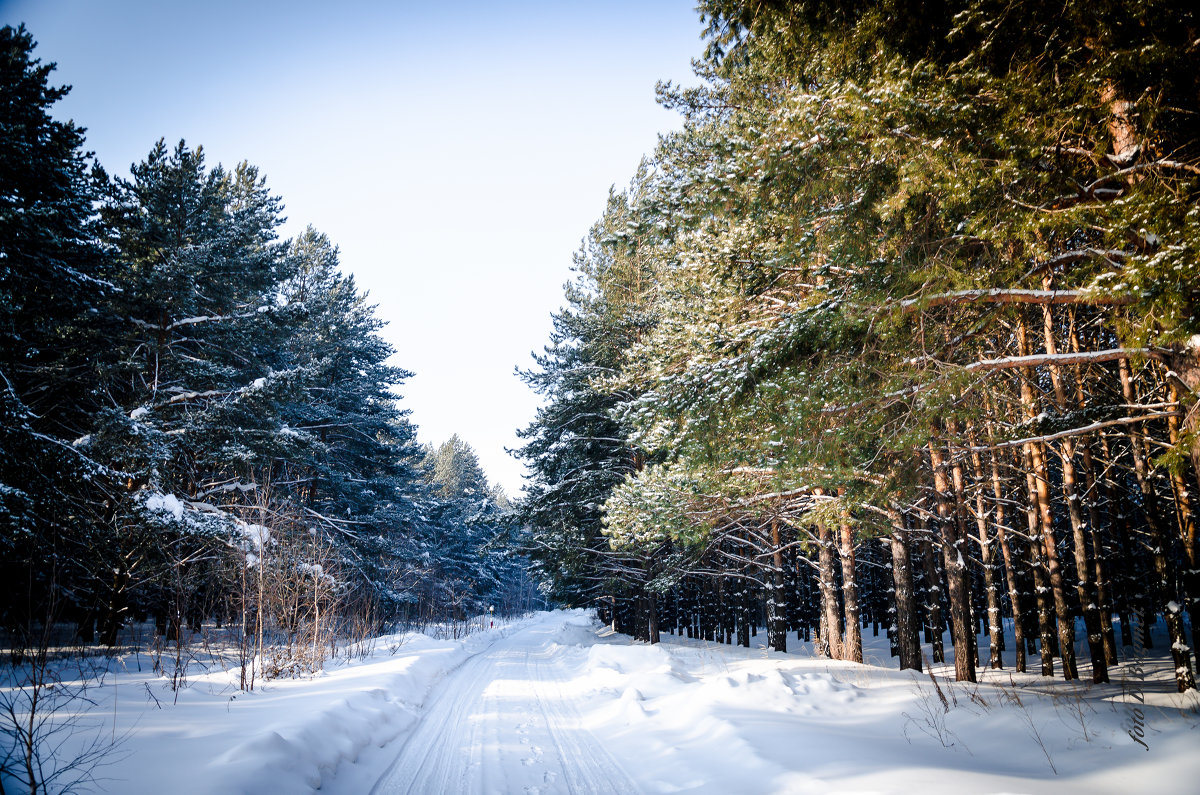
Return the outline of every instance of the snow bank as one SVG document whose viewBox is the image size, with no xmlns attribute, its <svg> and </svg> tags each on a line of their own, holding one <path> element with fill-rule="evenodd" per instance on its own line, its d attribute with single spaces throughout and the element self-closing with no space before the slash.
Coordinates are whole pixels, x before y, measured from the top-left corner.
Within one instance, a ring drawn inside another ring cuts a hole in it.
<svg viewBox="0 0 1200 795">
<path fill-rule="evenodd" d="M 1200 723 L 1197 694 L 1146 693 L 1149 752 L 1128 737 L 1130 706 L 1121 700 L 1119 684 L 1092 689 L 1086 684 L 1044 680 L 1035 676 L 993 675 L 991 684 L 957 684 L 939 676 L 936 687 L 929 675 L 815 658 L 803 643 L 799 653 L 780 654 L 761 648 L 745 649 L 664 635 L 657 647 L 629 641 L 595 625 L 597 643 L 579 655 L 576 685 L 588 727 L 618 759 L 637 762 L 626 766 L 647 792 L 878 792 L 982 792 L 1192 793 L 1200 771 Z"/>
<path fill-rule="evenodd" d="M 785 654 L 665 636 L 652 647 L 610 632 L 581 610 L 541 615 L 458 641 L 410 635 L 381 638 L 367 659 L 340 663 L 313 679 L 269 682 L 250 694 L 236 690 L 236 672 L 218 669 L 192 676 L 175 701 L 163 678 L 150 675 L 145 656 L 127 655 L 105 685 L 90 692 L 107 731 L 129 734 L 126 759 L 101 773 L 106 791 L 126 793 L 239 793 L 366 792 L 387 775 L 401 750 L 432 725 L 443 748 L 431 757 L 457 760 L 446 727 L 471 725 L 468 736 L 484 746 L 464 750 L 516 782 L 547 766 L 538 792 L 560 792 L 569 780 L 599 782 L 625 771 L 633 788 L 648 792 L 735 793 L 915 792 L 1193 793 L 1200 776 L 1200 696 L 1171 693 L 1170 657 L 1163 643 L 1135 670 L 1116 665 L 1113 685 L 1095 686 L 985 670 L 981 685 L 954 684 L 939 665 L 935 676 L 816 658 L 806 643 Z M 867 659 L 887 660 L 886 639 L 867 637 Z M 1134 705 L 1142 714 L 1136 739 L 1129 734 Z M 571 765 L 590 765 L 590 777 L 571 776 Z M 601 746 L 609 762 L 582 753 Z M 500 780 L 484 779 L 483 790 L 502 789 Z M 1128 684 L 1136 679 L 1137 702 Z"/>
<path fill-rule="evenodd" d="M 118 656 L 103 686 L 87 691 L 97 704 L 89 716 L 104 724 L 104 733 L 127 738 L 118 748 L 119 762 L 96 771 L 102 791 L 139 795 L 160 795 L 166 786 L 173 795 L 212 793 L 295 793 L 314 791 L 353 764 L 366 749 L 377 749 L 398 739 L 415 725 L 425 699 L 436 683 L 474 654 L 511 632 L 515 625 L 506 625 L 462 640 L 437 640 L 415 633 L 379 638 L 367 659 L 328 663 L 326 672 L 309 679 L 261 681 L 251 693 L 237 690 L 238 669 L 197 672 L 195 667 L 177 698 L 166 677 L 153 675 L 145 653 Z"/>
<path fill-rule="evenodd" d="M 244 740 L 215 756 L 197 778 L 201 785 L 195 792 L 245 793 L 251 795 L 269 792 L 307 792 L 321 788 L 334 774 L 346 774 L 344 763 L 355 763 L 364 751 L 389 745 L 408 732 L 418 720 L 422 706 L 434 685 L 472 656 L 519 627 L 520 623 L 488 630 L 461 640 L 437 640 L 416 633 L 380 639 L 373 657 L 366 661 L 343 666 L 316 679 L 272 683 L 263 695 L 269 700 L 278 693 L 276 706 L 267 705 L 272 720 L 253 729 Z M 388 648 L 401 643 L 394 655 Z"/>
</svg>

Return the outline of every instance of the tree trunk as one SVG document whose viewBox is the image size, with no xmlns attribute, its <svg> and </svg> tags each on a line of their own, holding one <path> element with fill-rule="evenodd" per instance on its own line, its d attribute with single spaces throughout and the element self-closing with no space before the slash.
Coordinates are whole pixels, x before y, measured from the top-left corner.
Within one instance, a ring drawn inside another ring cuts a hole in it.
<svg viewBox="0 0 1200 795">
<path fill-rule="evenodd" d="M 1114 558 L 1126 561 L 1126 565 L 1117 570 L 1118 575 L 1111 580 L 1114 601 L 1121 625 L 1121 647 L 1133 646 L 1132 623 L 1132 611 L 1136 600 L 1131 583 L 1139 576 L 1137 560 L 1133 554 L 1129 536 L 1127 505 L 1119 489 L 1108 474 L 1101 472 L 1099 484 L 1107 509 L 1112 540 L 1116 547 Z M 1098 437 L 1101 455 L 1105 461 L 1113 461 L 1113 456 L 1107 437 L 1102 432 Z"/>
<path fill-rule="evenodd" d="M 1200 619 L 1200 550 L 1198 550 L 1197 523 L 1192 507 L 1189 480 L 1186 476 L 1186 463 L 1171 470 L 1172 485 L 1176 500 L 1180 538 L 1186 561 L 1184 576 L 1184 587 L 1188 594 L 1188 609 L 1191 621 L 1193 651 L 1197 648 Z M 1170 417 L 1168 421 L 1171 447 L 1178 447 L 1181 442 L 1180 421 L 1178 417 Z M 1181 403 L 1181 396 L 1177 384 L 1170 382 L 1170 394 L 1173 402 Z"/>
<path fill-rule="evenodd" d="M 1156 495 L 1146 459 L 1143 435 L 1136 425 L 1128 429 L 1135 468 L 1135 474 L 1142 496 L 1152 561 L 1159 598 L 1164 602 L 1163 609 L 1170 639 L 1178 691 L 1182 692 L 1195 687 L 1195 679 L 1191 669 L 1191 651 L 1186 641 L 1182 617 L 1182 606 L 1176 598 L 1172 567 L 1166 553 L 1166 538 L 1159 521 Z M 1123 396 L 1128 404 L 1133 405 L 1136 399 L 1127 359 L 1123 359 L 1118 363 Z"/>
<path fill-rule="evenodd" d="M 970 595 L 966 563 L 963 553 L 965 539 L 960 537 L 959 526 L 950 504 L 949 489 L 945 458 L 936 440 L 931 440 L 929 445 L 942 541 L 943 560 L 946 570 L 950 604 L 951 631 L 955 652 L 955 669 L 956 681 L 976 681 L 975 665 L 974 630 L 969 603 Z"/>
<path fill-rule="evenodd" d="M 647 617 L 648 635 L 647 639 L 650 644 L 656 644 L 660 642 L 660 634 L 656 601 L 656 596 L 652 593 L 647 593 L 644 598 L 646 607 Z"/>
<path fill-rule="evenodd" d="M 1034 497 L 1042 541 L 1042 554 L 1044 558 L 1057 621 L 1059 655 L 1062 660 L 1064 678 L 1070 680 L 1078 678 L 1074 649 L 1074 623 L 1066 598 L 1054 530 L 1048 471 L 1045 461 L 1043 445 L 1037 442 L 1027 442 L 1024 446 L 1028 452 L 1033 475 Z M 1021 402 L 1029 419 L 1035 419 L 1038 414 L 1031 387 L 1032 374 L 1023 368 L 1020 384 Z M 1026 355 L 1028 351 L 1024 321 L 1019 321 L 1017 327 L 1019 355 Z"/>
<path fill-rule="evenodd" d="M 1084 481 L 1084 506 L 1088 516 L 1088 525 L 1093 553 L 1093 567 L 1100 618 L 1100 624 L 1106 663 L 1113 666 L 1117 663 L 1115 636 L 1112 621 L 1113 603 L 1112 592 L 1106 573 L 1104 548 L 1101 532 L 1102 526 L 1099 509 L 1099 484 L 1092 454 L 1089 434 L 1079 438 L 1077 446 L 1081 459 Z M 1076 404 L 1079 409 L 1087 410 L 1089 403 L 1082 367 L 1075 365 Z M 1082 350 L 1073 309 L 1070 316 L 1070 339 L 1072 350 L 1076 352 Z"/>
<path fill-rule="evenodd" d="M 844 604 L 845 638 L 842 648 L 842 659 L 862 663 L 863 659 L 858 591 L 856 578 L 853 530 L 849 520 L 848 512 L 844 512 L 840 528 L 841 547 L 840 551 L 843 580 L 842 592 Z"/>
<path fill-rule="evenodd" d="M 1049 590 L 1041 559 L 1041 536 L 1036 505 L 1037 500 L 1035 478 L 1030 460 L 1029 450 L 1025 448 L 1024 453 L 1028 501 L 1026 509 L 1029 542 L 1028 551 L 1033 582 L 1040 643 L 1041 676 L 1054 676 L 1054 619 L 1048 596 Z"/>
<path fill-rule="evenodd" d="M 994 506 L 994 523 L 997 533 L 997 538 L 1004 564 L 1014 630 L 1015 666 L 1017 672 L 1026 673 L 1026 644 L 1024 632 L 1024 601 L 1021 595 L 1019 576 L 1015 566 L 1016 560 L 1011 550 L 1007 535 L 1005 500 L 996 453 L 992 452 L 989 460 Z M 993 435 L 992 427 L 989 421 L 987 428 L 990 443 Z"/>
<path fill-rule="evenodd" d="M 1183 407 L 1186 413 L 1182 424 L 1187 431 L 1191 439 L 1190 447 L 1186 452 L 1190 455 L 1193 471 L 1200 478 L 1200 335 L 1194 335 L 1182 349 L 1169 360 L 1171 370 L 1176 373 L 1179 383 L 1188 390 Z"/>
<path fill-rule="evenodd" d="M 787 625 L 784 578 L 784 562 L 778 518 L 771 520 L 770 529 L 772 548 L 772 568 L 767 602 L 768 624 L 768 643 L 771 649 L 781 652 L 787 652 Z"/>
<path fill-rule="evenodd" d="M 918 627 L 908 544 L 908 533 L 901 514 L 895 506 L 889 506 L 888 510 L 893 529 L 890 539 L 896 622 L 893 631 L 899 655 L 901 669 L 922 670 Z"/>
<path fill-rule="evenodd" d="M 945 663 L 943 632 L 943 622 L 941 612 L 941 582 L 935 559 L 933 530 L 927 520 L 923 520 L 921 548 L 925 585 L 925 600 L 927 642 L 931 642 L 934 663 Z"/>
<path fill-rule="evenodd" d="M 1062 490 L 1067 503 L 1069 520 L 1072 531 L 1073 550 L 1076 568 L 1076 589 L 1084 620 L 1094 683 L 1109 682 L 1100 618 L 1100 602 L 1087 553 L 1086 529 L 1080 508 L 1080 499 L 1074 462 L 1074 441 L 1069 437 L 1061 441 Z M 1056 406 L 1063 415 L 1069 411 L 1068 398 L 1059 366 L 1051 364 L 1049 368 Z M 1057 354 L 1052 315 L 1049 306 L 1043 306 L 1043 334 L 1046 353 L 1052 355 Z M 1052 285 L 1047 275 L 1043 284 L 1044 289 L 1051 289 Z M 1072 618 L 1071 625 L 1072 656 L 1073 656 L 1074 622 Z M 1063 615 L 1059 615 L 1061 633 Z M 1064 642 L 1065 636 L 1059 640 L 1061 646 Z"/>
<path fill-rule="evenodd" d="M 1000 596 L 997 583 L 995 557 L 988 528 L 984 490 L 982 486 L 984 478 L 981 455 L 973 450 L 971 457 L 976 482 L 975 511 L 976 527 L 980 548 L 980 560 L 983 574 L 988 616 L 989 650 L 989 667 L 996 669 L 1003 668 L 1002 652 L 1004 635 L 1001 617 Z M 975 440 L 970 440 L 973 448 Z"/>
<path fill-rule="evenodd" d="M 821 621 L 821 633 L 826 655 L 834 659 L 842 659 L 841 633 L 839 628 L 838 605 L 834 568 L 834 546 L 831 533 L 827 525 L 822 524 L 818 526 L 819 552 L 819 570 L 822 612 Z"/>
</svg>

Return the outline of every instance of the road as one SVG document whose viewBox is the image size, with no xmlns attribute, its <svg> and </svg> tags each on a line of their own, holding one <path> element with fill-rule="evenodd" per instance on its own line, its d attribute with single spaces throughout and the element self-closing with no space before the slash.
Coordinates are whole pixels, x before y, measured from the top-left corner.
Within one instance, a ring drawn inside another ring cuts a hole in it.
<svg viewBox="0 0 1200 795">
<path fill-rule="evenodd" d="M 553 645 L 562 623 L 534 620 L 474 656 L 441 681 L 426 700 L 421 721 L 405 741 L 394 761 L 372 789 L 376 795 L 458 793 L 631 793 L 640 789 L 593 735 L 581 725 L 580 713 L 568 684 L 573 676 L 568 663 Z"/>
</svg>

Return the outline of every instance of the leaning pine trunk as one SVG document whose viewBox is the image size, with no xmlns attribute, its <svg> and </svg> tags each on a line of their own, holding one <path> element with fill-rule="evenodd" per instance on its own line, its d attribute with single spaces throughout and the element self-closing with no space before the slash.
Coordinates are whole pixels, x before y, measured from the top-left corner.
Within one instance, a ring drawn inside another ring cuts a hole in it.
<svg viewBox="0 0 1200 795">
<path fill-rule="evenodd" d="M 1086 529 L 1080 506 L 1080 498 L 1074 461 L 1075 443 L 1068 437 L 1062 441 L 1060 451 L 1063 495 L 1067 503 L 1076 569 L 1076 592 L 1083 614 L 1087 636 L 1093 683 L 1104 683 L 1109 681 L 1100 617 L 1100 601 L 1087 552 Z M 1050 364 L 1049 369 L 1057 410 L 1064 414 L 1069 411 L 1068 400 L 1062 374 L 1058 365 Z M 1057 354 L 1052 315 L 1049 306 L 1043 306 L 1044 347 L 1048 356 Z M 1048 275 L 1043 281 L 1044 289 L 1050 290 L 1053 286 Z M 1063 619 L 1060 614 L 1060 633 Z"/>
<path fill-rule="evenodd" d="M 1112 592 L 1106 573 L 1104 548 L 1101 532 L 1102 525 L 1099 508 L 1099 487 L 1088 434 L 1080 438 L 1077 443 L 1084 480 L 1083 500 L 1088 516 L 1088 528 L 1093 552 L 1092 556 L 1096 593 L 1105 660 L 1108 665 L 1114 665 L 1118 663 L 1112 616 L 1113 609 Z M 1090 406 L 1082 366 L 1075 365 L 1076 408 L 1085 410 Z M 1070 339 L 1072 351 L 1078 353 L 1081 349 L 1074 311 L 1071 310 Z"/>
<path fill-rule="evenodd" d="M 1063 662 L 1063 674 L 1065 679 L 1070 680 L 1078 678 L 1074 649 L 1074 622 L 1066 597 L 1055 535 L 1049 484 L 1049 472 L 1046 464 L 1043 445 L 1039 442 L 1028 442 L 1023 446 L 1028 450 L 1033 478 L 1033 497 L 1039 521 L 1042 544 L 1041 554 L 1044 558 L 1057 621 L 1059 655 Z M 1020 382 L 1021 402 L 1029 419 L 1035 419 L 1038 413 L 1034 402 L 1031 384 L 1033 373 L 1022 367 L 1023 373 Z M 1024 322 L 1020 321 L 1017 326 L 1018 352 L 1023 356 L 1029 353 Z"/>
</svg>

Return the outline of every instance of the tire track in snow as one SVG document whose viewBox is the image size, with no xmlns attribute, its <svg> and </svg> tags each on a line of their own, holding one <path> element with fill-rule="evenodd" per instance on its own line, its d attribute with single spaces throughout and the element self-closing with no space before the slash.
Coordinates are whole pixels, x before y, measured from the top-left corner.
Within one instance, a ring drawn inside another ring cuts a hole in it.
<svg viewBox="0 0 1200 795">
<path fill-rule="evenodd" d="M 574 760 L 578 764 L 565 768 L 565 791 L 582 795 L 594 793 L 625 793 L 637 791 L 637 787 L 607 750 L 581 724 L 581 715 L 564 693 L 562 665 L 552 661 L 546 662 L 550 654 L 534 655 L 532 666 L 536 680 L 544 685 L 538 697 L 539 706 L 562 760 Z M 558 675 L 546 675 L 547 668 L 557 669 Z"/>
<path fill-rule="evenodd" d="M 474 727 L 461 720 L 491 680 L 485 651 L 470 658 L 438 684 L 423 710 L 423 716 L 388 770 L 372 789 L 372 793 L 427 792 L 466 792 L 468 764 L 451 765 L 452 761 L 463 758 L 460 749 L 468 753 L 478 744 L 474 742 Z M 453 781 L 456 771 L 461 779 L 457 782 Z"/>
<path fill-rule="evenodd" d="M 582 727 L 580 713 L 562 684 L 571 676 L 552 643 L 561 621 L 535 623 L 519 630 L 469 659 L 437 685 L 419 723 L 371 792 L 378 795 L 456 793 L 524 793 L 528 795 L 548 795 L 552 793 L 627 793 L 639 791 L 637 786 L 590 732 Z"/>
</svg>

